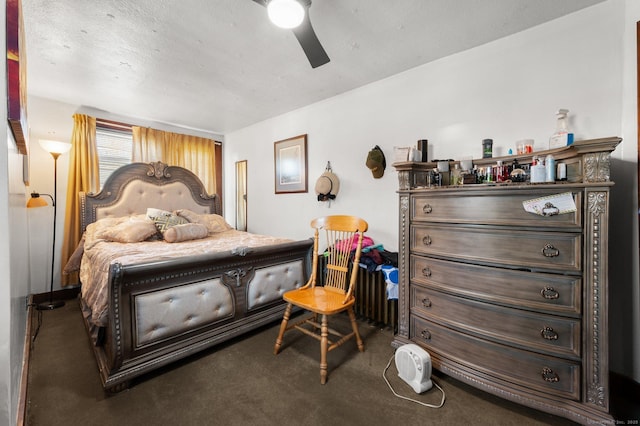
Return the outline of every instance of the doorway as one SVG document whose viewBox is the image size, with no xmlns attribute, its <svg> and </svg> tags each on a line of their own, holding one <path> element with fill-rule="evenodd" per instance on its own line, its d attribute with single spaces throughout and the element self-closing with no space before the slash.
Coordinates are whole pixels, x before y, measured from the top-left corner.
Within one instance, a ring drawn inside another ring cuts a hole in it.
<svg viewBox="0 0 640 426">
<path fill-rule="evenodd" d="M 236 178 L 236 229 L 240 231 L 247 231 L 247 160 L 235 162 Z"/>
</svg>

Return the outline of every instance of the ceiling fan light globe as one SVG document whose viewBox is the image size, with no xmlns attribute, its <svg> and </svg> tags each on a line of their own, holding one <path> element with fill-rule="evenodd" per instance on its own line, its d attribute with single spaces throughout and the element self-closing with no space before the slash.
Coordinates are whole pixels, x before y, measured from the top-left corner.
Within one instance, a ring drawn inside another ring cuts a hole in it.
<svg viewBox="0 0 640 426">
<path fill-rule="evenodd" d="M 305 11 L 302 5 L 297 0 L 271 0 L 267 6 L 267 10 L 269 18 L 276 26 L 287 29 L 295 28 L 301 24 L 304 18 Z"/>
</svg>

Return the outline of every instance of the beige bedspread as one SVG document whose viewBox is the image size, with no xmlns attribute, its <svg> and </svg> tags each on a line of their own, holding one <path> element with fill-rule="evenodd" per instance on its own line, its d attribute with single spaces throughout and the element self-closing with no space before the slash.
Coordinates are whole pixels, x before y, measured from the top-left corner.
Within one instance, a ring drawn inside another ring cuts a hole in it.
<svg viewBox="0 0 640 426">
<path fill-rule="evenodd" d="M 155 260 L 165 260 L 188 256 L 227 251 L 240 247 L 255 247 L 287 243 L 293 240 L 237 231 L 232 229 L 214 234 L 204 239 L 175 243 L 168 243 L 162 240 L 133 243 L 125 243 L 111 242 L 94 238 L 88 227 L 85 241 L 84 250 L 80 271 L 80 277 L 82 285 L 82 296 L 87 306 L 91 308 L 90 321 L 97 326 L 103 326 L 107 325 L 108 305 L 108 274 L 110 265 L 115 262 L 125 265 L 144 263 Z"/>
</svg>

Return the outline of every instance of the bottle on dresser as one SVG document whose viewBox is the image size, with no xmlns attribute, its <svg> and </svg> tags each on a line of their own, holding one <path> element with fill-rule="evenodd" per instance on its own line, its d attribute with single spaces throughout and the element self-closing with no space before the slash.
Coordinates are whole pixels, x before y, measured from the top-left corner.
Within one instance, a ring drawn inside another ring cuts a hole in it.
<svg viewBox="0 0 640 426">
<path fill-rule="evenodd" d="M 532 162 L 530 169 L 530 183 L 540 183 L 545 182 L 546 178 L 546 170 L 544 160 L 538 156 L 534 156 Z"/>
<path fill-rule="evenodd" d="M 557 120 L 556 126 L 556 130 L 550 138 L 549 143 L 549 149 L 559 148 L 567 146 L 572 144 L 574 136 L 569 130 L 568 121 L 568 109 L 559 109 L 556 114 Z"/>
</svg>

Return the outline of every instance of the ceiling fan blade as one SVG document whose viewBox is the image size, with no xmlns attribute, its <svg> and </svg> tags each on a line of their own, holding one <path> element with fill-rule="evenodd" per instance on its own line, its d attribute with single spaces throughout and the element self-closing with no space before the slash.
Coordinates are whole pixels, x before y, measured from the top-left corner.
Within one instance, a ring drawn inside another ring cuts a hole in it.
<svg viewBox="0 0 640 426">
<path fill-rule="evenodd" d="M 322 46 L 314 31 L 309 18 L 309 13 L 311 2 L 310 0 L 303 0 L 301 2 L 306 11 L 303 21 L 300 25 L 292 30 L 308 59 L 312 67 L 315 68 L 328 63 L 330 60 L 326 52 Z M 252 0 L 256 3 L 262 6 L 266 7 L 269 0 Z"/>
<path fill-rule="evenodd" d="M 330 60 L 314 31 L 309 18 L 309 8 L 307 8 L 304 19 L 300 26 L 293 29 L 292 30 L 306 55 L 312 67 L 312 69 L 328 63 Z"/>
</svg>

